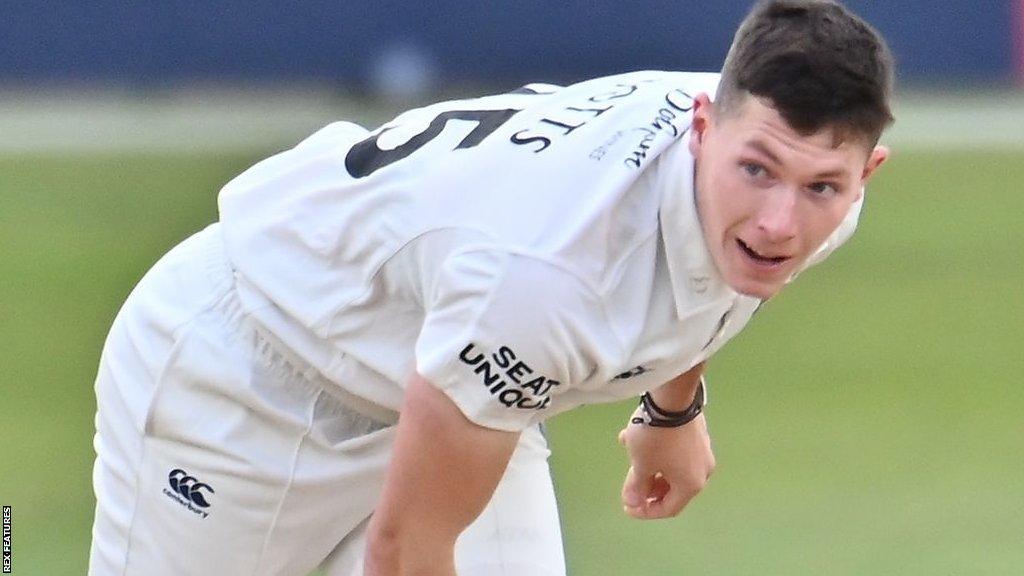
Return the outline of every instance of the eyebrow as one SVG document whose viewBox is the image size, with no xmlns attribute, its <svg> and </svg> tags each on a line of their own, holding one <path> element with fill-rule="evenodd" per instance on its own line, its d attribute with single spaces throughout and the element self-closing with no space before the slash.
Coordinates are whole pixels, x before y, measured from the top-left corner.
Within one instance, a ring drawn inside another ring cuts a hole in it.
<svg viewBox="0 0 1024 576">
<path fill-rule="evenodd" d="M 769 149 L 764 143 L 759 140 L 751 140 L 746 143 L 748 148 L 752 149 L 766 157 L 775 165 L 782 165 L 783 163 L 778 156 Z M 847 174 L 847 170 L 838 168 L 819 173 L 815 175 L 815 179 L 844 178 Z"/>
<path fill-rule="evenodd" d="M 747 141 L 747 146 L 765 156 L 773 163 L 777 165 L 782 164 L 782 161 L 764 144 L 758 140 Z"/>
</svg>

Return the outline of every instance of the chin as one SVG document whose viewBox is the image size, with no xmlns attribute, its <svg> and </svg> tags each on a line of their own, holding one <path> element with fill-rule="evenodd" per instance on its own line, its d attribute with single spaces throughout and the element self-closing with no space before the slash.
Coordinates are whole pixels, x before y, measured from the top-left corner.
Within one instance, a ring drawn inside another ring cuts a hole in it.
<svg viewBox="0 0 1024 576">
<path fill-rule="evenodd" d="M 726 278 L 728 284 L 737 293 L 747 296 L 758 298 L 762 300 L 768 300 L 780 292 L 785 283 L 781 281 L 770 281 L 754 279 L 747 277 L 742 277 L 738 278 Z"/>
</svg>

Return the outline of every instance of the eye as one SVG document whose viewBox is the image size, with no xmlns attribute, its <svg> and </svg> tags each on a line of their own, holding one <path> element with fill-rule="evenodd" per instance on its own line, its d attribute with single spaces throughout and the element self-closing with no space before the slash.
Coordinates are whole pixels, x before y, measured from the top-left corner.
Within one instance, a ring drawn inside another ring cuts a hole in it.
<svg viewBox="0 0 1024 576">
<path fill-rule="evenodd" d="M 834 195 L 838 194 L 838 187 L 828 182 L 818 182 L 809 186 L 809 189 L 816 194 L 821 195 Z"/>
<path fill-rule="evenodd" d="M 766 169 L 763 165 L 753 162 L 742 162 L 741 167 L 746 175 L 752 178 L 759 178 L 764 176 L 768 173 Z"/>
</svg>

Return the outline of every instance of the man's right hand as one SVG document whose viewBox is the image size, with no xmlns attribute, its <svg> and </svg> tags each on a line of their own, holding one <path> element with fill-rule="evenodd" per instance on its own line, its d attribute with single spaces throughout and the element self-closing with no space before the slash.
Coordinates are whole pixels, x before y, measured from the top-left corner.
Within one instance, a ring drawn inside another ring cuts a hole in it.
<svg viewBox="0 0 1024 576">
<path fill-rule="evenodd" d="M 625 512 L 638 520 L 674 517 L 703 489 L 715 467 L 715 459 L 712 451 L 704 414 L 700 414 L 692 422 L 677 428 L 660 428 L 639 424 L 630 424 L 620 432 L 619 440 L 628 450 L 631 465 L 622 488 L 622 500 Z"/>
<path fill-rule="evenodd" d="M 642 408 L 638 408 L 628 425 L 619 433 L 619 441 L 626 447 L 631 465 L 622 488 L 622 500 L 625 511 L 633 517 L 643 519 L 665 518 L 678 515 L 689 501 L 705 486 L 716 465 L 704 414 L 700 414 L 693 420 L 679 427 L 658 427 L 634 423 Z M 706 365 L 702 362 L 651 392 L 661 407 L 676 412 L 684 409 L 692 403 Z"/>
</svg>

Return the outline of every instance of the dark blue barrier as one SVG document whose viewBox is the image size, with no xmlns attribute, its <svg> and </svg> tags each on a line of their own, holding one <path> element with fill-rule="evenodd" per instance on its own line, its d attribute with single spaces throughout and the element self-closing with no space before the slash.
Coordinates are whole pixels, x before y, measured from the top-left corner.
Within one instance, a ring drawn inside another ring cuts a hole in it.
<svg viewBox="0 0 1024 576">
<path fill-rule="evenodd" d="M 719 67 L 735 27 L 751 4 L 747 1 L 704 2 L 669 0 L 627 3 L 610 0 L 520 0 L 509 2 L 309 0 L 301 2 L 160 0 L 131 3 L 120 0 L 5 2 L 0 12 L 0 82 L 111 82 L 129 85 L 162 85 L 198 81 L 327 81 L 357 87 L 371 83 L 383 57 L 389 54 L 400 69 L 406 52 L 419 53 L 438 77 L 463 82 L 511 84 L 528 80 L 569 81 L 584 77 L 641 68 L 713 70 Z M 895 3 L 854 0 L 847 2 L 887 35 L 899 60 L 902 78 L 932 80 L 954 77 L 980 81 L 1010 79 L 1015 69 L 1013 0 L 903 0 Z"/>
</svg>

